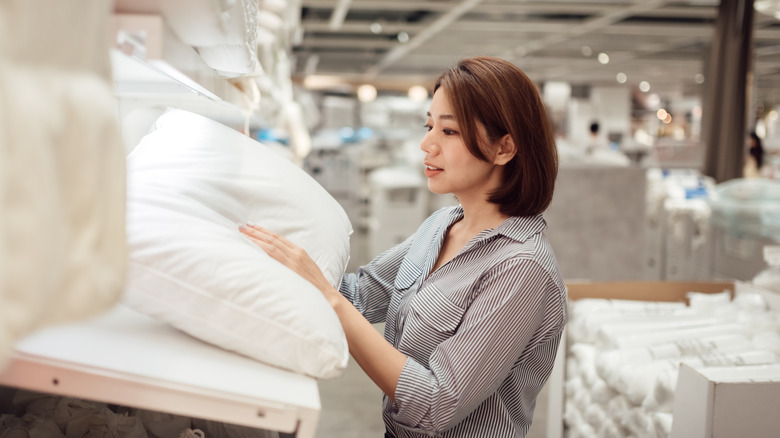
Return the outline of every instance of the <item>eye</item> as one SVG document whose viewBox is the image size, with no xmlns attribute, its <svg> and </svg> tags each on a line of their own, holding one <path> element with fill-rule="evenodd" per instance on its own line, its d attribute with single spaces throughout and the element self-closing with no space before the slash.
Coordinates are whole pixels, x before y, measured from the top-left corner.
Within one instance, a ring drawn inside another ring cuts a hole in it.
<svg viewBox="0 0 780 438">
<path fill-rule="evenodd" d="M 427 130 L 425 131 L 430 131 L 432 130 L 432 126 L 429 124 L 427 123 L 422 126 Z"/>
<path fill-rule="evenodd" d="M 456 135 L 457 133 L 457 131 L 450 129 L 446 129 L 446 128 L 442 130 L 443 133 L 448 136 L 452 135 Z"/>
</svg>

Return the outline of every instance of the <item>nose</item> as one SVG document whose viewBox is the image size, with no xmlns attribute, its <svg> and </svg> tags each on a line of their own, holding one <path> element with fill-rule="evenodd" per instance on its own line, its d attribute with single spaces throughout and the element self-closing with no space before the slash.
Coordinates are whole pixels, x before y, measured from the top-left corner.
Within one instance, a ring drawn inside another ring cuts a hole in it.
<svg viewBox="0 0 780 438">
<path fill-rule="evenodd" d="M 420 143 L 420 149 L 427 154 L 430 154 L 433 148 L 434 144 L 431 137 L 431 131 L 427 132 L 423 138 Z"/>
</svg>

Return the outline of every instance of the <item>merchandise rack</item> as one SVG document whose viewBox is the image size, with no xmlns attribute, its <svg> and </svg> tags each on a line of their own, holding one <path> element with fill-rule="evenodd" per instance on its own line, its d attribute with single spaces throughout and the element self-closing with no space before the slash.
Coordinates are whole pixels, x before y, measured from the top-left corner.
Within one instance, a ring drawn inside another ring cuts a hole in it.
<svg viewBox="0 0 780 438">
<path fill-rule="evenodd" d="M 0 384 L 11 387 L 85 399 L 292 434 L 299 438 L 314 438 L 320 407 L 317 379 L 270 366 L 198 340 L 162 322 L 119 304 L 107 313 L 82 322 L 42 329 L 18 342 L 10 360 L 0 374 Z"/>
</svg>

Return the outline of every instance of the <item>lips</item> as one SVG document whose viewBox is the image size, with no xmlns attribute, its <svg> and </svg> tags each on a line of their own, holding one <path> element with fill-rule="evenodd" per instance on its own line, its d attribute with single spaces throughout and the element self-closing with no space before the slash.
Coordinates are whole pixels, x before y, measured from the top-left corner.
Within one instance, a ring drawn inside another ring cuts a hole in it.
<svg viewBox="0 0 780 438">
<path fill-rule="evenodd" d="M 443 171 L 443 169 L 433 166 L 427 163 L 425 163 L 425 176 L 429 178 L 434 176 Z"/>
</svg>

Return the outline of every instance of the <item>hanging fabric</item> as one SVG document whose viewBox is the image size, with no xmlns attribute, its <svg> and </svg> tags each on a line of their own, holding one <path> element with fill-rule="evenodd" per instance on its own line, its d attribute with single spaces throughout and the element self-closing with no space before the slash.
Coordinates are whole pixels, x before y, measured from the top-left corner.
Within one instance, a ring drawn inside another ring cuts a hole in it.
<svg viewBox="0 0 780 438">
<path fill-rule="evenodd" d="M 119 301 L 125 274 L 125 179 L 124 150 L 119 132 L 112 86 L 107 39 L 107 24 L 113 2 L 94 0 L 52 2 L 43 0 L 4 0 L 0 5 L 0 370 L 4 366 L 16 340 L 41 326 L 72 321 L 101 312 Z"/>
</svg>

